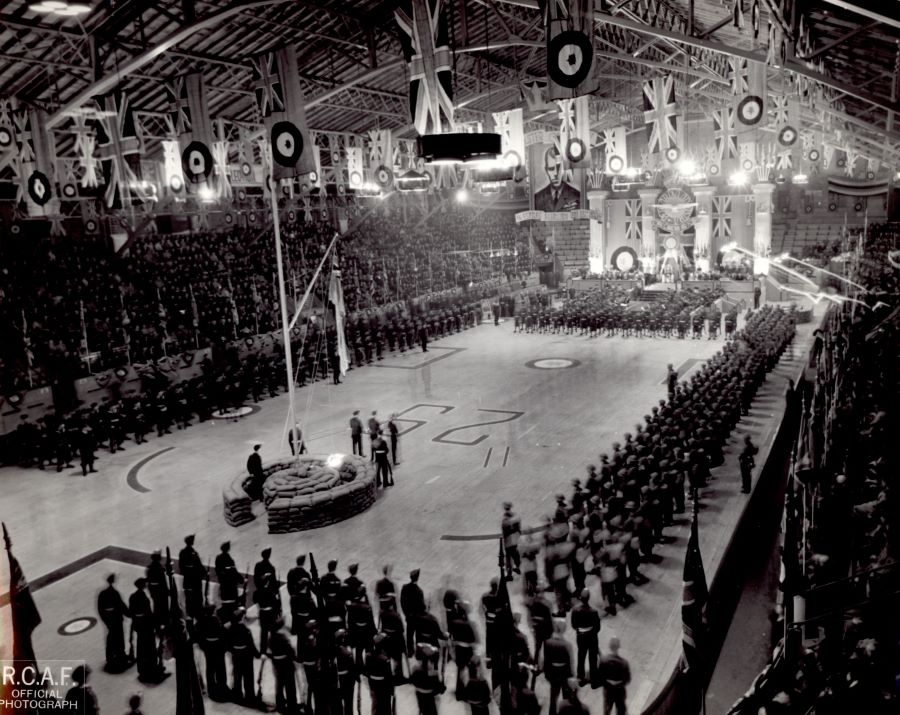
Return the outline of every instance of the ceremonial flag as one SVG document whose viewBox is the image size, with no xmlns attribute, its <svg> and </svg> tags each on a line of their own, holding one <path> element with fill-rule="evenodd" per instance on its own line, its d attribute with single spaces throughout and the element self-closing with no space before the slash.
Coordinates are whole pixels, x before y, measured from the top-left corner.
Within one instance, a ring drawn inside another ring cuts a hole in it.
<svg viewBox="0 0 900 715">
<path fill-rule="evenodd" d="M 549 99 L 569 99 L 587 94 L 595 89 L 592 79 L 593 59 L 593 0 L 539 0 L 544 12 Z"/>
<path fill-rule="evenodd" d="M 14 673 L 12 678 L 0 678 L 0 699 L 7 701 L 13 700 L 13 689 L 21 684 L 19 676 L 23 669 L 30 667 L 37 668 L 32 641 L 32 632 L 42 621 L 32 596 L 29 585 L 19 563 L 12 553 L 10 537 L 4 522 L 2 530 L 9 566 L 8 578 L 9 584 L 9 609 L 3 609 L 0 613 L 3 617 L 0 621 L 0 659 L 13 661 L 12 666 Z M 10 709 L 9 713 L 31 712 Z"/>
<path fill-rule="evenodd" d="M 174 653 L 176 676 L 176 696 L 175 715 L 204 715 L 205 711 L 202 689 L 195 661 L 192 641 L 188 633 L 186 621 L 180 607 L 170 550 L 166 547 L 166 571 L 168 575 L 170 602 L 170 609 L 169 648 Z"/>
<path fill-rule="evenodd" d="M 644 119 L 650 130 L 648 145 L 650 153 L 665 151 L 671 148 L 677 148 L 678 138 L 678 127 L 675 85 L 673 76 L 669 75 L 664 77 L 658 77 L 643 83 L 644 108 Z"/>
<path fill-rule="evenodd" d="M 682 609 L 684 658 L 688 669 L 699 667 L 705 621 L 705 610 L 709 594 L 699 545 L 698 528 L 698 517 L 695 509 L 693 516 L 683 573 L 683 596 Z"/>
<path fill-rule="evenodd" d="M 146 201 L 148 196 L 139 179 L 129 164 L 126 157 L 144 152 L 142 143 L 138 137 L 134 120 L 127 96 L 123 94 L 118 98 L 114 95 L 109 95 L 103 100 L 104 112 L 97 123 L 105 136 L 105 142 L 98 146 L 101 161 L 107 163 L 105 199 L 107 207 L 112 208 L 118 199 L 123 207 L 128 205 L 133 194 L 140 201 Z"/>
<path fill-rule="evenodd" d="M 448 26 L 444 10 L 444 0 L 403 0 L 393 14 L 400 32 L 401 49 L 408 66 L 410 86 L 409 91 L 409 107 L 415 129 L 419 134 L 438 133 L 452 129 L 454 116 L 451 55 L 448 37 Z"/>
<path fill-rule="evenodd" d="M 495 126 L 495 131 L 501 136 L 501 149 L 504 159 L 510 167 L 521 172 L 524 178 L 525 152 L 523 109 L 519 108 L 493 113 L 493 118 Z"/>
<path fill-rule="evenodd" d="M 712 112 L 715 145 L 719 162 L 731 159 L 736 159 L 738 155 L 738 143 L 735 128 L 735 111 L 730 105 Z"/>
<path fill-rule="evenodd" d="M 344 328 L 344 322 L 346 311 L 341 280 L 341 272 L 336 251 L 333 255 L 332 269 L 328 292 L 328 297 L 334 308 L 335 326 L 340 369 L 341 374 L 345 375 L 349 366 L 348 350 Z"/>
</svg>

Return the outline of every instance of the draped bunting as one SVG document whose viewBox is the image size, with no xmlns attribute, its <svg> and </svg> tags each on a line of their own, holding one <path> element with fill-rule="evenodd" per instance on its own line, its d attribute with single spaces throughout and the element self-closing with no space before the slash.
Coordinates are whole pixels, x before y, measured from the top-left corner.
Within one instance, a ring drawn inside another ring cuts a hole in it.
<svg viewBox="0 0 900 715">
<path fill-rule="evenodd" d="M 163 167 L 164 179 L 166 191 L 172 195 L 178 195 L 182 194 L 184 190 L 185 180 L 183 174 L 180 146 L 178 140 L 173 138 L 162 141 L 163 159 Z"/>
</svg>

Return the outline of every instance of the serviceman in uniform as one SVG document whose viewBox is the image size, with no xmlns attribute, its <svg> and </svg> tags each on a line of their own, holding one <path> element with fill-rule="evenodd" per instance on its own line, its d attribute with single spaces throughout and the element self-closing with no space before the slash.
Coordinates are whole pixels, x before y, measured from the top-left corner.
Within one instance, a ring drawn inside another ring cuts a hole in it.
<svg viewBox="0 0 900 715">
<path fill-rule="evenodd" d="M 520 568 L 520 556 L 518 548 L 519 539 L 521 532 L 521 524 L 518 516 L 513 513 L 512 508 L 512 503 L 505 501 L 503 505 L 504 511 L 501 523 L 501 529 L 504 541 L 504 548 L 506 555 L 506 569 L 508 574 L 517 573 L 521 573 Z M 512 578 L 510 574 L 509 579 Z"/>
<path fill-rule="evenodd" d="M 557 702 L 562 691 L 567 682 L 572 676 L 572 653 L 570 645 L 564 636 L 565 628 L 565 621 L 557 618 L 554 624 L 554 634 L 544 643 L 544 673 L 550 685 L 550 692 L 549 715 L 555 715 L 557 710 Z"/>
<path fill-rule="evenodd" d="M 406 638 L 407 656 L 411 658 L 414 653 L 415 638 L 418 627 L 418 619 L 426 610 L 424 593 L 418 583 L 420 573 L 419 569 L 414 569 L 409 574 L 410 581 L 402 586 L 400 596 L 401 607 L 406 623 Z"/>
<path fill-rule="evenodd" d="M 436 660 L 437 652 L 431 645 L 423 644 L 417 654 L 417 661 L 410 676 L 410 682 L 414 686 L 420 715 L 438 715 L 438 698 L 446 689 L 434 667 L 432 662 Z"/>
<path fill-rule="evenodd" d="M 286 583 L 289 596 L 295 596 L 299 591 L 299 584 L 304 579 L 311 582 L 311 575 L 305 567 L 306 558 L 306 554 L 301 554 L 296 557 L 295 566 L 290 569 L 287 574 L 287 579 Z"/>
<path fill-rule="evenodd" d="M 498 643 L 498 637 L 496 631 L 496 623 L 500 606 L 498 597 L 499 581 L 496 577 L 490 580 L 489 591 L 483 594 L 481 600 L 481 607 L 485 622 L 485 653 L 486 667 L 492 669 L 492 661 L 495 656 Z"/>
<path fill-rule="evenodd" d="M 234 560 L 230 553 L 230 542 L 225 541 L 220 547 L 220 551 L 215 560 L 215 570 L 219 588 L 219 595 L 222 619 L 229 622 L 237 606 L 239 585 L 243 582 L 243 577 L 238 573 Z"/>
<path fill-rule="evenodd" d="M 98 596 L 97 606 L 99 615 L 107 629 L 106 644 L 106 658 L 105 671 L 112 673 L 121 673 L 130 666 L 125 648 L 124 629 L 124 618 L 130 616 L 129 611 L 115 585 L 115 575 L 111 574 L 106 578 L 108 586 Z"/>
<path fill-rule="evenodd" d="M 228 646 L 231 653 L 232 669 L 232 697 L 235 703 L 252 705 L 257 702 L 254 686 L 254 660 L 260 658 L 260 653 L 256 646 L 251 633 L 246 623 L 244 609 L 240 608 L 235 612 L 233 621 L 228 631 Z"/>
<path fill-rule="evenodd" d="M 356 595 L 347 605 L 347 627 L 350 643 L 355 650 L 357 667 L 361 670 L 364 665 L 366 654 L 372 651 L 372 644 L 376 631 L 373 613 L 366 595 L 365 587 L 360 583 L 357 587 Z"/>
<path fill-rule="evenodd" d="M 372 448 L 376 464 L 376 486 L 390 487 L 394 485 L 391 466 L 388 446 L 382 435 L 380 428 L 372 443 Z"/>
<path fill-rule="evenodd" d="M 136 592 L 132 593 L 129 599 L 128 609 L 132 620 L 132 628 L 137 640 L 135 651 L 139 681 L 150 683 L 159 682 L 163 676 L 158 657 L 156 638 L 156 627 L 150 600 L 145 591 L 148 581 L 144 578 L 140 578 L 135 581 Z"/>
<path fill-rule="evenodd" d="M 351 434 L 352 446 L 352 454 L 362 456 L 364 455 L 362 439 L 363 427 L 362 423 L 358 416 L 359 414 L 359 410 L 355 410 L 349 422 Z"/>
<path fill-rule="evenodd" d="M 277 581 L 275 580 L 276 572 L 274 565 L 270 562 L 271 548 L 267 547 L 261 551 L 261 559 L 254 565 L 253 576 L 254 588 L 258 590 L 267 586 L 277 588 Z M 264 582 L 267 575 L 271 577 L 272 581 Z"/>
<path fill-rule="evenodd" d="M 153 602 L 153 611 L 157 626 L 160 630 L 164 630 L 168 624 L 169 596 L 168 579 L 161 561 L 161 553 L 157 551 L 151 555 L 151 561 L 146 570 L 146 579 L 149 592 Z"/>
<path fill-rule="evenodd" d="M 338 684 L 338 691 L 341 708 L 332 715 L 354 715 L 354 698 L 355 690 L 359 681 L 359 671 L 354 660 L 353 649 L 347 644 L 347 630 L 341 629 L 335 633 L 336 648 L 335 656 Z"/>
<path fill-rule="evenodd" d="M 370 461 L 374 462 L 375 460 L 374 443 L 380 433 L 380 424 L 377 418 L 377 411 L 373 410 L 370 417 L 367 422 L 367 427 L 370 440 L 370 446 L 371 452 L 370 457 Z"/>
<path fill-rule="evenodd" d="M 398 457 L 398 448 L 399 430 L 396 423 L 397 417 L 397 413 L 392 413 L 387 424 L 390 438 L 390 443 L 391 459 L 395 467 L 399 464 Z"/>
<path fill-rule="evenodd" d="M 741 476 L 741 493 L 746 494 L 750 494 L 752 471 L 755 465 L 755 461 L 754 457 L 758 453 L 758 449 L 752 442 L 751 436 L 748 433 L 744 438 L 744 445 L 739 457 L 739 461 Z"/>
<path fill-rule="evenodd" d="M 266 573 L 262 578 L 261 586 L 254 591 L 253 598 L 258 607 L 260 634 L 260 651 L 265 653 L 268 648 L 268 641 L 271 634 L 283 624 L 281 602 L 278 587 L 273 574 Z"/>
<path fill-rule="evenodd" d="M 269 649 L 272 660 L 275 678 L 276 710 L 283 713 L 295 713 L 297 705 L 296 675 L 294 661 L 295 654 L 288 635 L 284 627 L 283 620 L 279 614 L 273 625 L 273 630 L 269 639 Z"/>
<path fill-rule="evenodd" d="M 193 547 L 195 539 L 194 535 L 189 535 L 184 538 L 185 546 L 180 552 L 178 561 L 179 571 L 183 578 L 182 589 L 184 593 L 186 616 L 195 622 L 200 618 L 203 605 L 203 581 L 206 576 L 206 569 L 198 553 Z"/>
<path fill-rule="evenodd" d="M 385 636 L 379 634 L 373 641 L 373 651 L 366 660 L 365 668 L 371 697 L 371 715 L 392 715 L 394 711 L 394 686 L 390 660 L 384 651 L 382 645 Z"/>
<path fill-rule="evenodd" d="M 631 677 L 628 661 L 618 654 L 620 643 L 618 638 L 612 637 L 609 643 L 609 652 L 601 659 L 600 669 L 603 682 L 604 700 L 604 714 L 609 715 L 615 707 L 616 715 L 627 715 L 626 694 L 626 689 Z"/>
<path fill-rule="evenodd" d="M 382 571 L 384 576 L 377 581 L 375 589 L 377 598 L 379 603 L 379 615 L 383 611 L 390 607 L 396 610 L 397 606 L 396 599 L 396 588 L 394 582 L 390 579 L 392 568 L 390 565 L 384 565 Z"/>
<path fill-rule="evenodd" d="M 226 674 L 226 665 L 225 656 L 228 633 L 219 617 L 215 614 L 215 607 L 211 604 L 203 606 L 203 615 L 199 622 L 198 635 L 199 644 L 204 653 L 206 668 L 206 687 L 210 698 L 215 701 L 220 702 L 227 700 L 229 693 Z"/>
<path fill-rule="evenodd" d="M 571 615 L 571 623 L 576 634 L 577 656 L 577 677 L 580 685 L 586 684 L 585 674 L 585 657 L 589 662 L 590 683 L 596 686 L 598 682 L 599 634 L 601 626 L 601 620 L 599 612 L 590 605 L 590 593 L 589 589 L 582 589 L 580 596 L 580 603 L 573 608 Z"/>
</svg>

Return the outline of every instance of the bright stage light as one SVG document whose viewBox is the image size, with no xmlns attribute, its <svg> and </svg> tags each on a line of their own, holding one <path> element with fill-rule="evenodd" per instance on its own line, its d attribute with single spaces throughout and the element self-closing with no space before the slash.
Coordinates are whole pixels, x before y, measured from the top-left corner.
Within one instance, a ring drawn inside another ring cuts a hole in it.
<svg viewBox="0 0 900 715">
<path fill-rule="evenodd" d="M 457 190 L 455 197 L 458 203 L 463 203 L 467 202 L 469 197 L 468 192 L 465 188 L 461 188 Z"/>
<path fill-rule="evenodd" d="M 215 192 L 210 188 L 206 186 L 202 186 L 198 191 L 198 196 L 201 201 L 206 202 L 211 202 L 215 200 Z"/>
<path fill-rule="evenodd" d="M 794 175 L 791 182 L 797 185 L 808 184 L 808 176 L 803 173 Z"/>
<path fill-rule="evenodd" d="M 736 242 L 731 242 L 726 244 L 720 247 L 721 252 L 726 253 L 734 250 L 738 247 Z"/>
<path fill-rule="evenodd" d="M 736 171 L 730 175 L 728 183 L 733 186 L 742 186 L 748 184 L 748 178 L 746 173 L 742 171 Z"/>
<path fill-rule="evenodd" d="M 677 163 L 677 171 L 683 176 L 691 176 L 696 173 L 696 163 L 692 159 L 684 158 Z"/>
</svg>

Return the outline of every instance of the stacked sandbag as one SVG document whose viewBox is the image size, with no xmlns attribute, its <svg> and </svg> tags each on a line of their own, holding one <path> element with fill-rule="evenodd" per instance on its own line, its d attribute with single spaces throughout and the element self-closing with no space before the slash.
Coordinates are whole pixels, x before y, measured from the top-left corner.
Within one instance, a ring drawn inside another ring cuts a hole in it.
<svg viewBox="0 0 900 715">
<path fill-rule="evenodd" d="M 249 522 L 255 518 L 252 512 L 252 501 L 241 485 L 247 476 L 243 474 L 235 477 L 232 481 L 223 491 L 223 499 L 224 505 L 223 510 L 226 523 L 236 527 Z"/>
</svg>

